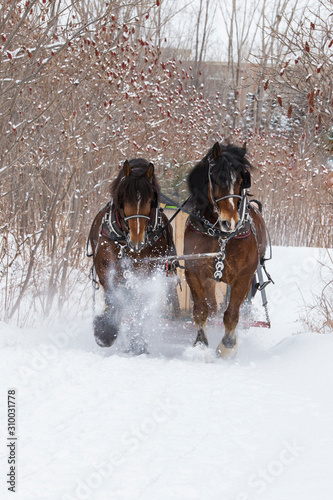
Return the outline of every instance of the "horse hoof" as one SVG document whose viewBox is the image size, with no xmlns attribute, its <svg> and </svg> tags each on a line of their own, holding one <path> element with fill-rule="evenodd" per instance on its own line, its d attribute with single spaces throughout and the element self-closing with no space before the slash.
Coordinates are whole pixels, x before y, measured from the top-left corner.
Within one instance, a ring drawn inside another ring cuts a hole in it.
<svg viewBox="0 0 333 500">
<path fill-rule="evenodd" d="M 221 341 L 218 346 L 216 350 L 218 356 L 224 359 L 232 359 L 236 356 L 237 352 L 238 344 L 236 338 L 236 341 L 234 345 L 230 347 L 225 346 L 223 342 Z"/>
<path fill-rule="evenodd" d="M 115 337 L 113 340 L 101 338 L 95 333 L 95 340 L 98 346 L 103 347 L 111 347 L 115 340 Z"/>
<path fill-rule="evenodd" d="M 94 318 L 94 334 L 96 343 L 101 347 L 111 347 L 116 339 L 118 334 L 118 330 L 117 326 L 109 322 L 105 316 L 101 315 Z"/>
<path fill-rule="evenodd" d="M 201 341 L 197 341 L 197 339 L 193 344 L 194 349 L 196 347 L 198 347 L 203 349 L 207 347 L 208 347 L 208 342 Z"/>
<path fill-rule="evenodd" d="M 131 352 L 135 355 L 149 354 L 148 345 L 147 341 L 146 340 L 135 337 L 131 339 L 130 346 L 130 352 Z"/>
<path fill-rule="evenodd" d="M 198 331 L 196 340 L 195 341 L 193 345 L 193 347 L 200 346 L 204 346 L 208 347 L 208 340 L 203 329 L 201 327 Z"/>
</svg>

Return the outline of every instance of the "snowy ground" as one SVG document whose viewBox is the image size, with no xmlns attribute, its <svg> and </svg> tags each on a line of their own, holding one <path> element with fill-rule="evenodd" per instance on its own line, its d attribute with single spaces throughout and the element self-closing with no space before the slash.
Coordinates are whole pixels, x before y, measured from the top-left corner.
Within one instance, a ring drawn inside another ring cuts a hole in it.
<svg viewBox="0 0 333 500">
<path fill-rule="evenodd" d="M 274 248 L 274 259 L 267 266 L 276 284 L 267 288 L 272 324 L 272 329 L 252 329 L 239 331 L 239 352 L 233 361 L 224 361 L 215 357 L 214 350 L 222 336 L 215 324 L 207 328 L 211 348 L 204 351 L 190 347 L 196 331 L 190 322 L 171 323 L 158 327 L 159 320 L 153 317 L 151 325 L 156 333 L 150 339 L 151 354 L 135 357 L 124 353 L 122 339 L 109 350 L 100 349 L 93 341 L 90 313 L 82 320 L 65 319 L 44 323 L 32 329 L 19 329 L 11 325 L 0 324 L 0 378 L 1 382 L 0 433 L 0 497 L 24 500 L 65 500 L 82 499 L 105 500 L 331 500 L 333 492 L 332 460 L 333 450 L 333 401 L 331 384 L 333 380 L 333 334 L 322 335 L 306 332 L 299 318 L 303 314 L 304 300 L 311 300 L 311 289 L 320 288 L 318 262 L 326 257 L 316 249 Z M 6 475 L 9 471 L 7 439 L 7 390 L 16 389 L 17 431 L 17 492 L 7 491 Z M 264 317 L 258 296 L 255 317 Z"/>
</svg>

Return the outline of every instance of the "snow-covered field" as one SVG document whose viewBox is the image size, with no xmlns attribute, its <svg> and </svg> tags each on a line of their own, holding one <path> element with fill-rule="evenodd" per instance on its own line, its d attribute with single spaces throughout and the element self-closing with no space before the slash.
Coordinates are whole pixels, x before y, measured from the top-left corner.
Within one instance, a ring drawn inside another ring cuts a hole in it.
<svg viewBox="0 0 333 500">
<path fill-rule="evenodd" d="M 233 361 L 218 360 L 213 353 L 221 336 L 215 324 L 209 325 L 208 332 L 211 348 L 204 351 L 191 348 L 196 332 L 190 321 L 164 324 L 162 319 L 151 317 L 151 327 L 155 332 L 150 339 L 150 354 L 134 357 L 123 352 L 122 340 L 109 350 L 98 348 L 93 339 L 90 311 L 81 320 L 65 319 L 41 322 L 32 329 L 0 323 L 0 378 L 1 382 L 0 433 L 0 498 L 15 498 L 21 500 L 65 500 L 82 499 L 107 500 L 331 500 L 333 493 L 332 459 L 333 453 L 333 335 L 309 333 L 299 319 L 304 313 L 304 301 L 311 301 L 311 291 L 320 290 L 319 262 L 325 259 L 325 252 L 314 249 L 274 247 L 272 260 L 267 266 L 276 284 L 267 288 L 272 328 L 239 330 L 239 352 Z M 10 451 L 7 428 L 7 391 L 15 388 L 17 418 L 16 465 L 16 493 L 7 490 L 8 458 Z M 254 315 L 258 320 L 265 317 L 257 295 Z"/>
</svg>

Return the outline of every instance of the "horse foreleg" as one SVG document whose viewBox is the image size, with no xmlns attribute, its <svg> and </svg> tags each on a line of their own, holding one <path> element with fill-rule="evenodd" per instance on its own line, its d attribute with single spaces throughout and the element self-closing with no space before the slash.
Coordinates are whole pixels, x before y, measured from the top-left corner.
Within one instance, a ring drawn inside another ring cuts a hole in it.
<svg viewBox="0 0 333 500">
<path fill-rule="evenodd" d="M 243 280 L 232 286 L 229 305 L 224 314 L 223 322 L 224 321 L 225 332 L 223 337 L 217 348 L 217 354 L 223 358 L 229 359 L 234 357 L 237 352 L 237 340 L 236 329 L 239 319 L 239 313 L 241 304 L 243 303 L 249 292 L 251 281 L 250 282 Z"/>
<path fill-rule="evenodd" d="M 93 322 L 95 339 L 97 344 L 102 347 L 109 347 L 113 344 L 116 339 L 118 335 L 120 323 L 120 319 L 121 309 L 119 301 L 115 297 L 113 293 L 112 296 L 109 292 L 105 294 L 105 298 L 106 306 L 104 311 L 102 314 L 95 317 Z"/>
<path fill-rule="evenodd" d="M 199 279 L 188 273 L 187 274 L 186 278 L 190 288 L 192 296 L 193 302 L 193 318 L 197 328 L 197 336 L 193 346 L 199 345 L 199 344 L 208 346 L 208 340 L 206 334 L 206 323 L 208 315 L 209 309 L 206 299 L 204 289 Z"/>
</svg>

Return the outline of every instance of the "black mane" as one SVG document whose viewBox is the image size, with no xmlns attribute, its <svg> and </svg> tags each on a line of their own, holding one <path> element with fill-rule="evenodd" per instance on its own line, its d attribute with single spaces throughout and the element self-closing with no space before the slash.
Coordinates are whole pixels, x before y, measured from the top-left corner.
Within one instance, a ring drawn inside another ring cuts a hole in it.
<svg viewBox="0 0 333 500">
<path fill-rule="evenodd" d="M 209 181 L 208 176 L 210 161 L 212 165 L 211 174 L 212 180 L 221 187 L 230 187 L 232 181 L 242 173 L 253 168 L 245 156 L 246 154 L 246 147 L 241 147 L 230 144 L 224 145 L 220 143 L 221 155 L 217 158 L 213 159 L 213 151 L 214 147 L 210 149 L 201 161 L 196 164 L 188 176 L 187 182 L 189 190 L 192 196 L 192 202 L 194 207 L 198 209 L 201 214 L 210 206 L 208 195 L 208 189 Z"/>
<path fill-rule="evenodd" d="M 124 167 L 120 170 L 116 179 L 112 182 L 110 192 L 115 208 L 122 208 L 124 200 L 131 204 L 137 204 L 138 200 L 138 193 L 140 193 L 140 197 L 141 203 L 146 204 L 151 199 L 155 200 L 156 205 L 158 205 L 159 187 L 157 180 L 154 174 L 151 180 L 147 177 L 146 172 L 150 164 L 146 159 L 136 158 L 128 161 L 132 171 L 128 177 L 125 176 Z"/>
</svg>

